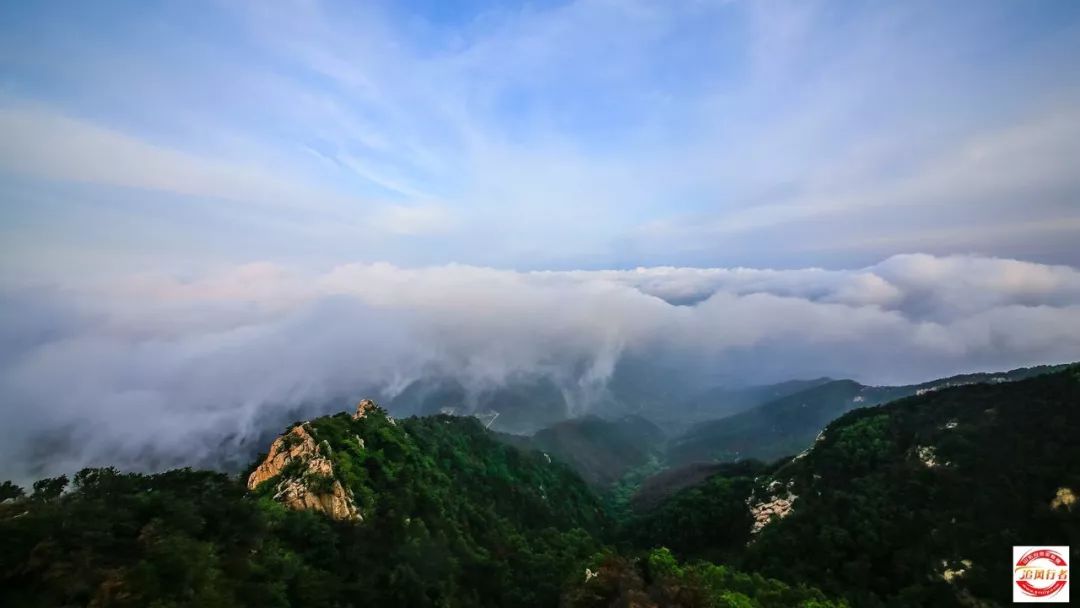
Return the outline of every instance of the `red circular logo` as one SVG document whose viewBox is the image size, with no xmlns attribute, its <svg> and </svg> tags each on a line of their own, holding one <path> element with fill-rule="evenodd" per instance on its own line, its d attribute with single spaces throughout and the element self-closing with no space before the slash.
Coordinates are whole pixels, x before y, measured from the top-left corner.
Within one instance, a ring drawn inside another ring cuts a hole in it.
<svg viewBox="0 0 1080 608">
<path fill-rule="evenodd" d="M 1067 567 L 1067 561 L 1055 551 L 1047 549 L 1037 549 L 1024 554 L 1015 564 L 1014 573 L 1015 582 L 1022 592 L 1033 597 L 1046 597 L 1054 595 L 1066 585 Z"/>
</svg>

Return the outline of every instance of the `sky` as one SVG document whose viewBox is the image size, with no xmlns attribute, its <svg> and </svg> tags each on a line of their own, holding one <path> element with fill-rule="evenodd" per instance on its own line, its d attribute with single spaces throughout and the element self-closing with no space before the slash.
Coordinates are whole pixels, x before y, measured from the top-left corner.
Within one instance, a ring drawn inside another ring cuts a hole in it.
<svg viewBox="0 0 1080 608">
<path fill-rule="evenodd" d="M 320 1 L 193 2 L 8 2 L 0 6 L 0 403 L 0 460 L 16 475 L 62 471 L 124 453 L 133 464 L 152 446 L 179 461 L 195 437 L 210 444 L 253 434 L 266 413 L 372 389 L 388 396 L 423 378 L 454 378 L 475 395 L 523 378 L 544 378 L 559 386 L 573 414 L 587 413 L 626 359 L 684 371 L 683 382 L 769 382 L 826 375 L 880 384 L 919 381 L 958 373 L 1080 360 L 1080 4 L 1068 0 L 955 2 L 791 1 L 334 2 Z M 69 432 L 86 450 L 31 466 L 43 435 Z"/>
<path fill-rule="evenodd" d="M 595 0 L 572 2 L 70 2 L 4 3 L 0 29 L 0 208 L 5 276 L 80 275 L 152 269 L 194 273 L 223 264 L 271 261 L 324 270 L 339 262 L 386 261 L 407 266 L 460 263 L 511 269 L 629 268 L 643 265 L 860 268 L 899 253 L 977 254 L 1079 265 L 1080 117 L 1080 6 L 1070 1 L 949 3 L 716 1 L 654 2 Z"/>
</svg>

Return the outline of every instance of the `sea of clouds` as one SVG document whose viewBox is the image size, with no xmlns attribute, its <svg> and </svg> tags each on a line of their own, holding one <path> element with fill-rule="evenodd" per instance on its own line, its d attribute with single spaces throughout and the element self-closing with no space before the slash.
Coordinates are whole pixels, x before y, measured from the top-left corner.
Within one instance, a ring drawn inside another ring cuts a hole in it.
<svg viewBox="0 0 1080 608">
<path fill-rule="evenodd" d="M 458 265 L 406 269 L 385 263 L 346 264 L 316 274 L 263 263 L 232 267 L 195 277 L 142 274 L 82 285 L 9 286 L 0 292 L 4 312 L 0 326 L 0 476 L 24 480 L 101 463 L 142 469 L 196 463 L 208 447 L 236 443 L 265 431 L 264 421 L 301 404 L 373 394 L 392 396 L 412 382 L 426 378 L 452 378 L 472 392 L 488 391 L 518 377 L 545 378 L 561 388 L 573 413 L 585 413 L 602 396 L 619 361 L 628 357 L 686 371 L 687 383 L 758 383 L 828 375 L 879 384 L 914 382 L 958 373 L 1080 360 L 1080 271 L 1074 268 L 974 256 L 937 257 L 917 254 L 895 256 L 873 266 L 852 270 L 653 267 L 626 270 L 524 272 Z"/>
</svg>

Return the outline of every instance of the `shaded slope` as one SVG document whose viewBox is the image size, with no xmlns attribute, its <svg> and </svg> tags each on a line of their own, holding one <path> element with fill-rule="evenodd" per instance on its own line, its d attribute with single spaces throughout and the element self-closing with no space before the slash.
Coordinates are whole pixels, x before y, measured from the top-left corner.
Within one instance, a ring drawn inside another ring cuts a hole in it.
<svg viewBox="0 0 1080 608">
<path fill-rule="evenodd" d="M 60 495 L 65 480 L 46 480 L 34 497 L 0 505 L 0 606 L 380 606 L 550 606 L 556 604 L 562 583 L 579 562 L 597 550 L 606 524 L 599 502 L 572 471 L 541 456 L 501 444 L 474 419 L 441 416 L 394 421 L 372 405 L 361 418 L 343 414 L 316 419 L 293 428 L 274 455 L 260 463 L 249 493 L 241 480 L 215 473 L 181 470 L 152 475 L 122 474 L 110 469 L 88 469 L 76 475 L 73 491 Z M 350 501 L 357 511 L 334 521 L 335 510 L 317 507 L 327 495 Z M 320 500 L 294 500 L 301 490 Z"/>
<path fill-rule="evenodd" d="M 716 387 L 700 393 L 672 408 L 672 415 L 685 424 L 690 424 L 730 416 L 763 404 L 828 383 L 831 378 L 820 378 L 811 380 L 793 380 L 779 383 L 738 388 Z"/>
<path fill-rule="evenodd" d="M 695 462 L 664 470 L 643 480 L 629 500 L 629 505 L 632 512 L 639 513 L 647 512 L 662 502 L 667 498 L 685 488 L 696 486 L 713 476 L 719 474 L 732 465 L 712 462 Z"/>
<path fill-rule="evenodd" d="M 456 415 L 499 413 L 491 428 L 512 433 L 529 433 L 564 419 L 568 416 L 568 406 L 560 389 L 550 379 L 521 376 L 508 379 L 505 384 L 472 395 L 457 381 L 445 378 L 425 379 L 411 383 L 403 391 L 388 402 L 389 411 L 400 416 L 424 416 L 438 414 L 444 411 Z"/>
<path fill-rule="evenodd" d="M 556 460 L 565 462 L 594 487 L 606 487 L 616 482 L 630 470 L 645 464 L 659 453 L 665 438 L 663 432 L 655 425 L 640 417 L 628 416 L 613 420 L 607 420 L 593 416 L 564 421 L 537 432 L 531 439 L 531 446 L 547 453 Z"/>
<path fill-rule="evenodd" d="M 795 393 L 733 416 L 696 425 L 684 435 L 672 441 L 668 449 L 668 461 L 673 465 L 702 461 L 731 461 L 750 458 L 770 460 L 800 451 L 810 444 L 818 431 L 836 417 L 861 405 L 868 405 L 864 386 L 850 380 L 838 380 Z"/>
<path fill-rule="evenodd" d="M 748 554 L 746 563 L 767 573 L 782 572 L 835 589 L 845 588 L 863 606 L 888 597 L 925 605 L 941 593 L 960 600 L 967 596 L 1009 602 L 1010 546 L 1017 544 L 1070 544 L 1076 551 L 1080 536 L 1080 509 L 1053 502 L 1063 488 L 1072 493 L 1080 489 L 1080 370 L 1075 369 L 1013 383 L 985 384 L 945 389 L 846 415 L 827 429 L 822 440 L 807 456 L 778 471 L 774 478 L 797 497 L 791 515 L 763 531 Z M 819 559 L 783 564 L 769 553 L 782 549 L 789 552 L 813 552 Z"/>
<path fill-rule="evenodd" d="M 1060 370 L 1064 366 L 1042 366 L 997 373 L 979 373 L 949 377 L 915 385 L 893 386 L 865 386 L 851 380 L 828 381 L 769 402 L 735 415 L 698 424 L 670 443 L 668 450 L 668 461 L 672 466 L 701 461 L 717 461 L 724 462 L 751 458 L 766 461 L 794 454 L 806 449 L 824 426 L 841 415 L 856 408 L 879 404 L 912 395 L 931 392 L 945 388 L 980 383 L 998 383 L 1014 381 Z"/>
<path fill-rule="evenodd" d="M 909 605 L 960 606 L 1010 602 L 1010 548 L 1016 544 L 1068 544 L 1076 550 L 1080 541 L 1080 507 L 1074 500 L 1080 489 L 1080 368 L 1076 367 L 1021 381 L 951 387 L 846 414 L 828 426 L 820 439 L 805 455 L 758 470 L 728 471 L 680 492 L 625 526 L 625 536 L 642 548 L 665 544 L 687 557 L 724 557 L 742 568 L 789 582 L 804 582 L 847 597 L 857 606 Z"/>
</svg>

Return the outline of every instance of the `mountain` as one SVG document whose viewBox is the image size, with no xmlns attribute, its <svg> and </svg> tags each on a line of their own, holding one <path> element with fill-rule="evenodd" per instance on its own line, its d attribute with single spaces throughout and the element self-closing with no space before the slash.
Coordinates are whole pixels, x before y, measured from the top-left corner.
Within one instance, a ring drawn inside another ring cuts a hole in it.
<svg viewBox="0 0 1080 608">
<path fill-rule="evenodd" d="M 491 427 L 501 431 L 518 434 L 529 433 L 567 418 L 569 414 L 569 407 L 560 389 L 549 378 L 516 377 L 497 387 L 471 394 L 460 382 L 446 378 L 428 378 L 411 383 L 388 402 L 388 409 L 400 416 L 426 416 L 445 412 L 457 415 L 466 415 L 472 413 L 485 416 L 486 420 L 491 422 Z"/>
<path fill-rule="evenodd" d="M 684 435 L 672 441 L 668 449 L 668 462 L 674 465 L 703 461 L 731 461 L 750 458 L 768 460 L 798 452 L 806 447 L 821 428 L 843 413 L 866 402 L 865 387 L 851 380 L 837 380 L 792 394 L 732 416 L 695 425 Z"/>
<path fill-rule="evenodd" d="M 588 413 L 610 420 L 629 415 L 648 418 L 668 431 L 682 432 L 690 424 L 734 413 L 828 380 L 796 380 L 769 385 L 734 387 L 703 384 L 704 373 L 660 364 L 654 359 L 629 356 L 619 359 L 603 390 L 588 394 Z M 387 410 L 400 417 L 433 415 L 444 412 L 456 415 L 498 414 L 491 425 L 491 429 L 514 434 L 530 434 L 564 420 L 578 416 L 567 394 L 573 391 L 559 386 L 549 378 L 523 374 L 508 378 L 497 386 L 482 390 L 470 390 L 458 380 L 449 377 L 431 376 L 408 383 L 404 388 L 385 399 Z"/>
<path fill-rule="evenodd" d="M 671 441 L 667 453 L 668 465 L 675 466 L 701 461 L 731 461 L 745 459 L 772 460 L 797 453 L 808 447 L 824 426 L 841 415 L 856 408 L 879 404 L 903 397 L 935 391 L 945 388 L 985 382 L 994 383 L 1014 381 L 1059 370 L 1064 366 L 1042 366 L 999 373 L 969 374 L 940 379 L 916 385 L 868 387 L 851 380 L 820 380 L 811 386 L 731 416 L 696 424 L 685 433 Z"/>
<path fill-rule="evenodd" d="M 612 420 L 606 420 L 592 415 L 557 423 L 534 434 L 529 445 L 546 453 L 556 460 L 566 463 L 591 485 L 598 488 L 603 488 L 616 482 L 631 470 L 644 465 L 659 455 L 666 437 L 656 424 L 637 416 L 626 416 Z"/>
<path fill-rule="evenodd" d="M 633 512 L 640 513 L 650 511 L 667 498 L 684 488 L 696 486 L 716 475 L 726 472 L 730 475 L 748 466 L 760 465 L 758 461 L 749 460 L 733 463 L 695 462 L 661 471 L 644 479 L 629 498 L 629 507 Z"/>
<path fill-rule="evenodd" d="M 564 578 L 597 549 L 608 523 L 599 501 L 573 472 L 535 452 L 525 452 L 500 443 L 473 418 L 441 416 L 395 420 L 371 402 L 363 402 L 354 415 L 342 413 L 296 424 L 274 441 L 270 450 L 241 477 L 182 469 L 154 475 L 123 473 L 110 469 L 86 469 L 75 475 L 71 489 L 65 493 L 66 477 L 38 481 L 31 497 L 0 504 L 0 606 L 550 606 L 556 604 Z"/>
<path fill-rule="evenodd" d="M 730 565 L 786 581 L 816 585 L 828 593 L 847 597 L 854 606 L 985 606 L 1009 603 L 1012 571 L 1009 547 L 1021 544 L 1071 545 L 1075 560 L 1080 546 L 1080 469 L 1080 365 L 1023 380 L 944 387 L 877 407 L 851 411 L 827 426 L 818 441 L 805 454 L 769 465 L 747 462 L 744 469 L 723 471 L 660 502 L 653 510 L 624 523 L 622 537 L 642 550 L 662 544 L 684 559 L 720 559 Z"/>
<path fill-rule="evenodd" d="M 1008 603 L 1012 567 L 1008 548 L 1018 544 L 1069 545 L 1080 550 L 1080 441 L 1080 365 L 1018 381 L 1007 375 L 949 379 L 915 388 L 913 396 L 841 414 L 804 453 L 767 463 L 747 459 L 672 469 L 643 483 L 634 510 L 622 509 L 626 481 L 646 465 L 632 467 L 606 489 L 586 483 L 564 460 L 615 479 L 616 453 L 654 461 L 664 435 L 641 418 L 574 420 L 526 438 L 500 435 L 473 418 L 438 415 L 397 419 L 369 400 L 346 412 L 291 424 L 239 475 L 181 469 L 147 475 L 100 468 L 37 481 L 28 495 L 12 483 L 0 483 L 0 605 L 17 607 L 254 606 L 496 606 L 817 608 L 907 606 L 993 606 Z M 806 389 L 827 405 L 865 394 L 866 387 L 847 381 L 832 381 Z M 801 414 L 796 393 L 774 400 Z"/>
<path fill-rule="evenodd" d="M 845 601 L 832 599 L 819 589 L 803 585 L 792 585 L 754 573 L 743 572 L 725 565 L 698 561 L 680 562 L 668 549 L 662 547 L 631 557 L 607 550 L 595 556 L 586 564 L 584 577 L 570 580 L 560 602 L 561 608 L 850 608 Z"/>
<path fill-rule="evenodd" d="M 830 382 L 831 378 L 819 378 L 811 380 L 792 380 L 774 384 L 732 388 L 724 386 L 711 388 L 699 393 L 670 409 L 677 422 L 686 425 L 729 416 L 789 395 L 817 387 Z"/>
</svg>

